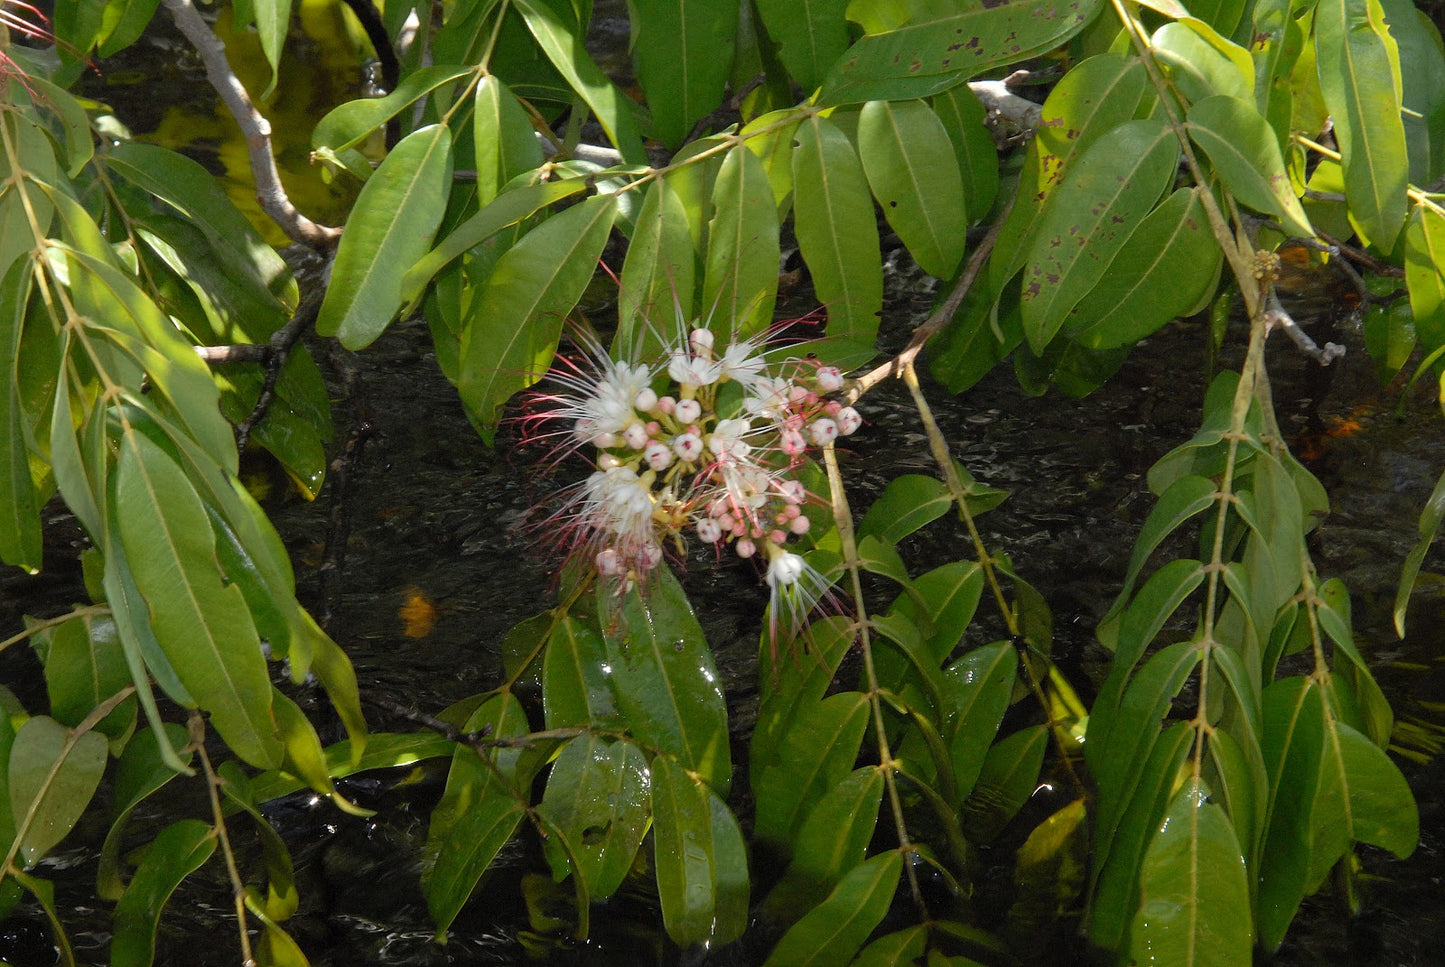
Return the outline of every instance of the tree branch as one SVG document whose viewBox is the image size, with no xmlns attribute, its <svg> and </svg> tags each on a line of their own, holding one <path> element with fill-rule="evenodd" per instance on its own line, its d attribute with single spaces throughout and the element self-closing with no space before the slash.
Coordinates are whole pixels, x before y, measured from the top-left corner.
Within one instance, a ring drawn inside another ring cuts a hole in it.
<svg viewBox="0 0 1445 967">
<path fill-rule="evenodd" d="M 322 252 L 333 250 L 341 233 L 340 229 L 317 224 L 300 213 L 290 201 L 282 185 L 271 148 L 269 123 L 256 109 L 247 92 L 227 63 L 224 46 L 197 11 L 190 0 L 162 0 L 179 30 L 186 36 L 205 64 L 208 80 L 220 96 L 246 136 L 251 166 L 261 207 L 294 241 Z"/>
</svg>

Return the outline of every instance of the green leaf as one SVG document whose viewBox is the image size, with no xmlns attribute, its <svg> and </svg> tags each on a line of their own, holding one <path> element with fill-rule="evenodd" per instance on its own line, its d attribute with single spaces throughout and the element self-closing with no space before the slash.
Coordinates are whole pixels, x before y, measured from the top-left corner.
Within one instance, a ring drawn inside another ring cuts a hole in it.
<svg viewBox="0 0 1445 967">
<path fill-rule="evenodd" d="M 929 926 L 922 924 L 916 925 L 878 938 L 864 948 L 852 962 L 852 967 L 904 967 L 923 963 L 928 950 Z"/>
<path fill-rule="evenodd" d="M 405 273 L 426 254 L 443 215 L 451 180 L 451 134 L 445 126 L 430 125 L 410 134 L 392 149 L 361 191 L 340 242 L 316 325 L 318 334 L 337 337 L 347 349 L 361 349 L 376 339 L 388 326 L 403 304 L 402 280 Z"/>
<path fill-rule="evenodd" d="M 809 809 L 852 770 L 868 717 L 868 704 L 865 696 L 856 692 L 840 692 L 796 712 L 771 761 L 758 764 L 753 787 L 757 802 L 754 830 L 756 838 L 778 844 L 791 843 Z"/>
<path fill-rule="evenodd" d="M 423 886 L 429 912 L 442 939 L 491 860 L 512 835 L 524 815 L 527 800 L 520 798 L 531 777 L 517 774 L 521 748 L 501 748 L 482 753 L 468 746 L 457 746 L 442 799 L 432 813 L 425 852 L 429 860 L 423 871 Z M 489 727 L 489 736 L 499 739 L 515 738 L 530 732 L 525 714 L 514 696 L 505 692 L 487 701 L 467 720 L 466 729 L 473 732 Z M 492 761 L 490 766 L 479 759 L 484 753 Z M 379 752 L 377 737 L 373 737 L 372 750 Z"/>
<path fill-rule="evenodd" d="M 58 183 L 59 171 L 52 142 L 35 122 L 19 110 L 10 110 L 0 121 L 8 127 L 16 155 L 12 160 L 10 151 L 0 152 L 0 182 L 16 186 L 0 195 L 0 272 L 7 272 L 16 260 L 35 250 L 37 241 L 29 219 L 33 216 L 43 232 L 48 230 L 56 209 L 47 192 L 27 188 L 27 181 L 51 185 Z"/>
<path fill-rule="evenodd" d="M 1122 591 L 1110 613 L 1116 612 L 1126 603 L 1140 572 L 1151 556 L 1164 540 L 1188 521 L 1211 506 L 1217 498 L 1218 489 L 1214 481 L 1205 476 L 1186 474 L 1171 481 L 1160 495 L 1144 524 L 1132 552 Z"/>
<path fill-rule="evenodd" d="M 1405 618 L 1411 592 L 1416 582 L 1424 557 L 1435 537 L 1445 516 L 1445 472 L 1442 472 L 1420 515 L 1417 525 L 1419 540 L 1406 557 L 1394 605 L 1394 621 L 1397 634 L 1403 637 L 1405 633 Z"/>
<path fill-rule="evenodd" d="M 555 874 L 567 870 L 569 857 L 578 866 L 572 871 L 582 879 L 589 895 L 602 899 L 612 895 L 626 877 L 650 819 L 650 780 L 643 752 L 630 742 L 617 742 L 586 734 L 567 743 L 553 765 L 539 813 L 563 835 L 571 848 L 565 852 L 549 838 L 543 845 Z"/>
<path fill-rule="evenodd" d="M 1188 313 L 1216 285 L 1223 254 L 1209 227 L 1197 188 L 1180 188 L 1147 216 L 1112 260 L 1106 273 L 1065 319 L 1062 332 L 1083 346 L 1096 350 L 1132 345 L 1179 316 Z"/>
<path fill-rule="evenodd" d="M 147 728 L 136 733 L 127 744 L 117 761 L 112 794 L 112 809 L 115 817 L 101 847 L 96 876 L 97 892 L 103 899 L 114 901 L 123 895 L 125 886 L 121 876 L 121 851 L 129 818 L 138 804 L 180 774 L 169 765 L 168 759 L 176 756 L 174 749 L 185 747 L 188 741 L 187 730 L 173 723 L 166 723 L 162 730 Z M 190 761 L 193 753 L 187 752 L 186 761 Z"/>
<path fill-rule="evenodd" d="M 711 811 L 706 787 L 696 784 L 670 755 L 658 755 L 651 762 L 651 805 L 654 833 L 653 859 L 664 925 L 671 941 L 684 948 L 709 940 L 713 929 L 716 903 Z"/>
<path fill-rule="evenodd" d="M 145 600 L 155 638 L 188 694 L 211 714 L 212 722 L 237 755 L 263 768 L 280 765 L 282 750 L 271 715 L 271 684 L 251 615 L 239 588 L 228 583 L 216 564 L 214 536 L 199 496 L 175 462 L 145 436 L 132 432 L 121 439 L 115 477 L 115 514 L 121 543 L 136 586 Z"/>
<path fill-rule="evenodd" d="M 765 962 L 765 967 L 805 967 L 809 965 L 834 965 L 849 962 L 883 918 L 891 903 L 902 869 L 902 857 L 895 849 L 863 862 L 848 872 L 825 900 L 789 929 Z"/>
<path fill-rule="evenodd" d="M 652 114 L 654 136 L 673 149 L 684 141 L 695 122 L 719 106 L 732 62 L 738 19 L 738 0 L 695 0 L 683 4 L 674 0 L 628 0 L 636 73 Z"/>
<path fill-rule="evenodd" d="M 1249 52 L 1221 36 L 1209 25 L 1192 17 L 1163 25 L 1152 36 L 1150 46 L 1160 61 L 1170 67 L 1174 82 L 1190 102 L 1199 102 L 1214 94 L 1228 95 L 1246 101 L 1253 100 L 1255 89 L 1255 68 Z"/>
<path fill-rule="evenodd" d="M 846 655 L 856 639 L 856 631 L 843 616 L 833 616 L 809 623 L 800 636 L 808 645 L 810 660 L 781 662 L 774 675 L 763 676 L 759 708 L 750 743 L 750 772 L 754 786 L 758 781 L 762 765 L 775 760 L 779 744 L 788 733 L 792 722 L 801 709 L 810 708 L 823 698 Z"/>
<path fill-rule="evenodd" d="M 874 834 L 884 789 L 883 774 L 877 767 L 867 766 L 854 771 L 831 789 L 814 805 L 803 822 L 793 845 L 793 861 L 767 901 L 768 909 L 785 923 L 793 922 L 800 913 L 821 903 L 847 872 L 864 862 L 868 845 Z"/>
<path fill-rule="evenodd" d="M 1402 859 L 1411 855 L 1419 842 L 1419 814 L 1413 793 L 1399 769 L 1380 747 L 1364 735 L 1340 721 L 1332 723 L 1336 744 L 1332 751 L 1340 756 L 1338 765 L 1344 777 L 1347 794 L 1347 817 L 1349 834 L 1354 840 L 1387 849 Z"/>
<path fill-rule="evenodd" d="M 473 132 L 475 161 L 477 173 L 477 204 L 484 209 L 515 176 L 539 167 L 544 159 L 529 116 L 509 89 L 495 76 L 487 74 L 478 81 L 474 94 Z"/>
<path fill-rule="evenodd" d="M 964 798 L 971 793 L 981 774 L 985 760 L 1011 699 L 1018 669 L 1017 651 L 1010 642 L 999 642 L 970 651 L 947 667 L 944 672 L 947 725 L 944 734 L 949 747 L 950 758 L 958 795 Z"/>
<path fill-rule="evenodd" d="M 717 793 L 708 790 L 711 819 L 711 828 L 714 856 L 714 878 L 715 912 L 712 935 L 717 944 L 729 943 L 741 937 L 749 924 L 750 880 L 748 869 L 748 849 L 737 820 Z"/>
<path fill-rule="evenodd" d="M 357 145 L 409 106 L 432 92 L 472 73 L 473 67 L 448 64 L 418 68 L 402 79 L 395 90 L 380 98 L 362 98 L 346 102 L 333 109 L 323 117 L 312 132 L 311 145 L 314 150 L 327 149 L 338 154 Z M 507 150 L 517 150 L 520 146 L 511 146 Z"/>
<path fill-rule="evenodd" d="M 633 116 L 632 102 L 605 75 L 585 48 L 586 30 L 577 22 L 577 11 L 569 0 L 514 0 L 514 5 L 524 19 L 527 27 L 554 67 L 586 102 L 627 164 L 647 164 L 647 159 Z"/>
<path fill-rule="evenodd" d="M 0 352 L 0 380 L 4 385 L 0 392 L 0 469 L 0 561 L 23 568 L 32 574 L 42 566 L 42 539 L 39 515 L 39 497 L 31 474 L 27 443 L 30 416 L 24 411 L 17 368 L 27 305 L 30 293 L 32 263 L 27 259 L 19 259 L 9 268 L 0 284 Z"/>
<path fill-rule="evenodd" d="M 792 161 L 795 134 L 801 114 L 795 108 L 767 113 L 752 120 L 741 129 L 739 136 L 743 137 L 750 150 L 759 155 L 767 174 L 780 220 L 787 214 L 793 187 Z"/>
<path fill-rule="evenodd" d="M 1324 741 L 1325 706 L 1318 684 L 1309 679 L 1295 677 L 1272 682 L 1263 693 L 1264 720 L 1263 749 L 1270 782 L 1265 835 L 1261 852 L 1256 923 L 1260 945 L 1267 951 L 1277 950 L 1308 888 L 1313 836 L 1312 809 L 1320 779 L 1320 767 Z"/>
<path fill-rule="evenodd" d="M 817 89 L 829 67 L 846 51 L 849 45 L 849 28 L 844 13 L 849 5 L 848 0 L 757 0 L 756 6 L 768 36 L 777 46 L 777 53 L 789 73 L 807 95 Z"/>
<path fill-rule="evenodd" d="M 614 340 L 615 345 L 627 348 L 628 358 L 651 359 L 671 336 L 669 326 L 675 324 L 675 304 L 688 311 L 695 301 L 697 258 L 686 209 L 669 179 L 657 178 L 647 191 L 622 269 L 618 299 L 618 332 Z M 774 265 L 774 288 L 776 284 L 776 269 Z"/>
<path fill-rule="evenodd" d="M 1059 329 L 1069 311 L 1101 279 L 1113 259 L 1173 179 L 1179 155 L 1178 141 L 1163 121 L 1148 119 L 1123 123 L 1105 141 L 1095 142 L 1071 168 L 1063 183 L 1047 199 L 1024 270 L 1021 306 L 1024 333 L 1035 352 L 1041 352 Z"/>
<path fill-rule="evenodd" d="M 1217 965 L 1228 967 L 1250 961 L 1253 938 L 1249 884 L 1239 842 L 1225 812 L 1209 801 L 1209 790 L 1199 778 L 1190 778 L 1176 794 L 1145 855 L 1140 871 L 1140 901 L 1130 932 L 1131 954 L 1139 963 L 1167 963 L 1173 965 Z"/>
<path fill-rule="evenodd" d="M 971 6 L 961 11 L 947 4 L 893 30 L 868 34 L 855 43 L 829 73 L 817 100 L 824 105 L 930 96 L 1003 64 L 1016 63 L 1060 45 L 1091 21 L 1100 7 L 1098 0 L 1004 0 L 991 6 Z"/>
<path fill-rule="evenodd" d="M 682 588 L 667 568 L 658 568 L 647 588 L 628 590 L 621 603 L 620 626 L 605 633 L 617 707 L 639 742 L 676 756 L 681 765 L 698 775 L 721 794 L 725 794 L 732 779 L 726 705 L 708 644 Z M 602 612 L 613 605 L 602 601 Z M 613 592 L 599 588 L 603 596 Z"/>
<path fill-rule="evenodd" d="M 710 327 L 718 335 L 747 336 L 765 329 L 772 323 L 781 257 L 777 213 L 770 184 L 761 159 L 742 143 L 727 153 L 713 188 L 713 213 L 708 226 L 708 241 L 702 306 Z"/>
<path fill-rule="evenodd" d="M 38 652 L 42 649 L 51 715 L 68 728 L 78 726 L 96 707 L 130 683 L 129 671 L 113 618 L 107 615 L 84 615 L 34 636 L 31 641 Z M 99 732 L 115 741 L 117 752 L 123 745 L 135 724 L 135 700 L 128 699 L 94 726 Z"/>
<path fill-rule="evenodd" d="M 863 171 L 848 137 L 831 121 L 815 114 L 802 122 L 797 129 L 793 165 L 795 229 L 802 255 L 812 276 L 816 296 L 828 312 L 828 337 L 840 338 L 871 347 L 876 336 L 882 304 L 882 271 L 876 220 Z"/>
<path fill-rule="evenodd" d="M 964 251 L 967 221 L 963 188 L 951 142 L 940 118 L 922 101 L 869 101 L 860 112 L 858 135 L 859 154 L 873 193 L 887 220 L 923 271 L 943 279 L 953 277 Z"/>
<path fill-rule="evenodd" d="M 1417 336 L 1428 354 L 1445 345 L 1445 215 L 1436 207 L 1418 204 L 1412 210 L 1405 230 L 1404 265 L 1410 308 Z"/>
<path fill-rule="evenodd" d="M 615 195 L 595 196 L 545 221 L 501 256 L 482 290 L 474 296 L 472 310 L 462 336 L 459 392 L 489 445 L 501 410 L 512 394 L 533 384 L 544 375 L 553 358 L 565 316 L 575 307 L 594 271 L 616 215 Z"/>
<path fill-rule="evenodd" d="M 1391 251 L 1407 215 L 1408 157 L 1400 108 L 1401 94 L 1397 87 L 1396 43 L 1389 35 L 1378 0 L 1321 0 L 1316 7 L 1314 33 L 1320 86 L 1334 125 L 1333 129 L 1343 160 L 1346 193 L 1352 218 L 1370 244 L 1385 252 Z"/>
<path fill-rule="evenodd" d="M 1032 726 L 1010 734 L 989 748 L 972 793 L 963 802 L 960 815 L 964 833 L 974 842 L 988 842 L 993 840 L 1015 816 L 1037 787 L 1039 774 L 1048 744 L 1048 729 L 1044 726 Z"/>
<path fill-rule="evenodd" d="M 934 476 L 915 474 L 903 474 L 890 481 L 883 491 L 869 507 L 858 527 L 858 534 L 865 537 L 872 536 L 887 544 L 894 544 L 947 513 L 953 502 L 946 484 Z"/>
<path fill-rule="evenodd" d="M 1206 154 L 1228 189 L 1245 205 L 1278 218 L 1287 233 L 1296 237 L 1311 238 L 1313 231 L 1295 193 L 1285 169 L 1274 132 L 1250 101 L 1221 94 L 1206 98 L 1190 108 L 1186 125 L 1190 137 Z"/>
<path fill-rule="evenodd" d="M 978 98 L 964 85 L 940 93 L 932 98 L 933 109 L 942 122 L 953 145 L 965 195 L 965 210 L 972 221 L 981 221 L 992 209 L 999 189 L 999 152 L 991 133 L 985 124 L 987 111 Z"/>
<path fill-rule="evenodd" d="M 983 570 L 976 561 L 946 563 L 920 576 L 912 582 L 912 593 L 899 595 L 890 610 L 899 613 L 914 623 L 925 635 L 927 646 L 937 663 L 941 663 L 959 644 L 976 611 L 984 584 Z"/>
<path fill-rule="evenodd" d="M 568 616 L 558 625 L 548 641 L 543 660 L 543 704 L 546 727 L 550 729 L 581 727 L 612 728 L 624 725 L 616 708 L 611 682 L 605 639 L 596 629 Z"/>
<path fill-rule="evenodd" d="M 117 905 L 114 918 L 115 931 L 111 941 L 110 962 L 114 967 L 150 967 L 154 960 L 156 932 L 162 911 L 177 886 L 208 859 L 216 849 L 217 839 L 210 825 L 196 819 L 183 819 L 165 828 L 147 848 L 131 882 Z"/>
<path fill-rule="evenodd" d="M 107 744 L 103 735 L 95 732 L 76 733 L 48 716 L 35 716 L 26 720 L 16 732 L 10 749 L 7 773 L 9 807 L 19 841 L 18 855 L 25 867 L 33 866 L 69 833 L 90 803 L 103 773 L 107 757 Z"/>
<path fill-rule="evenodd" d="M 271 69 L 271 80 L 261 95 L 263 100 L 270 97 L 276 86 L 283 47 L 291 25 L 292 0 L 253 0 L 256 27 L 260 38 L 262 50 Z"/>
<path fill-rule="evenodd" d="M 428 282 L 448 264 L 509 226 L 513 225 L 544 207 L 587 189 L 587 180 L 581 177 L 519 187 L 503 192 L 488 205 L 457 227 L 432 250 L 406 270 L 402 278 L 403 302 L 409 304 L 419 298 Z"/>
<path fill-rule="evenodd" d="M 868 534 L 858 542 L 858 564 L 865 571 L 887 577 L 906 587 L 911 583 L 902 557 L 894 545 Z"/>
</svg>

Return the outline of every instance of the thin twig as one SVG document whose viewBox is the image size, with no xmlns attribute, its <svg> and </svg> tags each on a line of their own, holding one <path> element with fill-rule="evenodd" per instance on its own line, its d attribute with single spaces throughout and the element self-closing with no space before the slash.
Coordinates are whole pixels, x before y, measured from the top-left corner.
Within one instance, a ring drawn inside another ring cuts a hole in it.
<svg viewBox="0 0 1445 967">
<path fill-rule="evenodd" d="M 317 319 L 325 289 L 317 284 L 302 300 L 293 318 L 272 335 L 267 346 L 268 354 L 265 360 L 266 372 L 262 388 L 250 413 L 236 428 L 237 448 L 239 452 L 244 451 L 251 433 L 265 415 L 274 398 L 276 383 L 293 347 L 305 332 Z"/>
<path fill-rule="evenodd" d="M 1276 328 L 1281 329 L 1304 353 L 1317 361 L 1321 367 L 1328 366 L 1334 359 L 1344 357 L 1346 350 L 1342 345 L 1329 342 L 1322 348 L 1296 324 L 1287 311 L 1283 308 L 1272 285 L 1267 296 L 1267 307 L 1264 314 L 1266 332 Z"/>
<path fill-rule="evenodd" d="M 317 224 L 296 210 L 282 186 L 271 147 L 269 122 L 256 109 L 246 90 L 230 67 L 225 55 L 225 47 L 197 11 L 190 0 L 163 0 L 172 19 L 197 52 L 205 65 L 208 79 L 246 136 L 253 177 L 257 186 L 258 200 L 263 210 L 295 241 L 318 251 L 328 251 L 335 247 L 341 233 L 340 229 Z"/>
<path fill-rule="evenodd" d="M 244 884 L 228 836 L 220 794 L 223 781 L 214 771 L 205 748 L 206 727 L 204 718 L 199 711 L 192 711 L 188 720 L 188 731 L 191 745 L 196 751 L 207 781 L 207 788 L 214 820 L 213 832 L 222 851 L 232 888 L 240 941 L 243 967 L 257 967 L 251 946 L 247 921 Z"/>
</svg>

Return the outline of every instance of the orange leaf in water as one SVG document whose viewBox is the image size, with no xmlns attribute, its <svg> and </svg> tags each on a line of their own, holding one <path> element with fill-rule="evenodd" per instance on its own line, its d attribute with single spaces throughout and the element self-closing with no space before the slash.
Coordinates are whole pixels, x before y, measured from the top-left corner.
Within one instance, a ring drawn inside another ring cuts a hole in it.
<svg viewBox="0 0 1445 967">
<path fill-rule="evenodd" d="M 408 586 L 403 593 L 403 603 L 398 612 L 403 625 L 403 634 L 409 638 L 418 639 L 426 637 L 432 632 L 438 617 L 438 611 L 432 600 L 417 586 Z"/>
</svg>

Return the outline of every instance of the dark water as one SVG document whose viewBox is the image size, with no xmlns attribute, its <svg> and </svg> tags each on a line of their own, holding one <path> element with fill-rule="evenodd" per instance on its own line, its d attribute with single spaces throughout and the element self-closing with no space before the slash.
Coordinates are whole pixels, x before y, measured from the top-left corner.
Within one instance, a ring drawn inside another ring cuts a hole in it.
<svg viewBox="0 0 1445 967">
<path fill-rule="evenodd" d="M 278 480 L 268 506 L 297 564 L 300 598 L 316 613 L 331 612 L 330 629 L 356 666 L 373 729 L 413 729 L 394 709 L 436 710 L 495 685 L 503 667 L 499 643 L 511 625 L 551 604 L 551 561 L 531 549 L 520 525 L 547 490 L 533 452 L 505 445 L 490 451 L 478 440 L 432 358 L 424 325 L 399 324 L 362 356 L 320 349 L 336 387 L 338 435 L 368 427 L 345 506 L 349 526 L 343 571 L 325 590 L 316 571 L 330 524 L 329 493 L 313 505 L 289 497 Z M 1445 739 L 1445 672 L 1440 663 L 1445 583 L 1426 575 L 1412 603 L 1408 639 L 1396 640 L 1389 619 L 1400 562 L 1413 542 L 1416 516 L 1445 462 L 1445 425 L 1429 392 L 1412 397 L 1396 417 L 1397 396 L 1380 391 L 1357 328 L 1346 316 L 1335 324 L 1330 290 L 1310 282 L 1313 301 L 1296 309 L 1299 318 L 1321 317 L 1313 335 L 1347 345 L 1348 357 L 1323 371 L 1281 340 L 1269 349 L 1280 423 L 1331 494 L 1332 512 L 1311 547 L 1322 575 L 1342 578 L 1352 591 L 1358 637 L 1422 760 L 1400 759 L 1421 805 L 1421 847 L 1406 861 L 1364 848 L 1363 910 L 1351 918 L 1331 896 L 1309 899 L 1277 963 L 1417 965 L 1439 963 L 1445 928 L 1439 901 L 1445 768 L 1421 746 Z M 1207 368 L 1204 332 L 1179 323 L 1143 344 L 1109 385 L 1086 400 L 1027 396 L 1003 370 L 958 399 L 931 392 L 936 414 L 959 459 L 981 482 L 1011 491 L 1008 502 L 980 520 L 989 548 L 1006 552 L 1055 609 L 1056 655 L 1087 693 L 1102 675 L 1106 656 L 1092 642 L 1093 623 L 1112 601 L 1139 526 L 1153 504 L 1143 482 L 1149 465 L 1196 430 Z M 524 874 L 543 868 L 527 846 L 510 845 L 443 945 L 435 944 L 417 884 L 427 814 L 441 790 L 438 769 L 352 780 L 344 792 L 379 813 L 364 821 L 294 796 L 270 813 L 297 859 L 302 908 L 287 925 L 317 965 L 516 963 L 531 951 L 553 962 L 675 963 L 679 958 L 654 931 L 653 901 L 625 891 L 593 916 L 594 940 L 580 950 L 529 937 L 522 895 Z M 688 586 L 720 606 L 701 616 L 719 658 L 739 754 L 751 723 L 756 689 L 756 623 L 763 597 L 749 567 L 699 558 L 688 563 Z M 867 420 L 843 462 L 865 495 L 901 472 L 933 472 L 924 437 L 901 386 L 884 386 L 859 405 Z M 235 964 L 238 957 L 227 884 L 215 863 L 177 894 L 159 936 L 158 964 Z M 93 907 L 93 855 L 106 829 L 99 815 L 88 819 L 37 872 L 53 881 L 83 963 L 105 963 L 109 910 Z M 36 578 L 0 571 L 0 638 L 18 628 L 20 613 L 52 616 L 83 597 L 75 555 L 83 540 L 61 508 L 52 505 L 46 572 Z M 19 967 L 52 962 L 39 912 L 27 909 L 0 926 L 0 957 Z M 929 294 L 904 273 L 891 281 L 888 328 L 895 343 L 927 306 Z M 940 521 L 904 545 L 914 571 L 960 555 L 958 532 Z M 34 666 L 23 648 L 0 653 L 0 679 L 25 691 L 30 709 L 44 707 Z M 206 815 L 196 792 L 182 790 L 167 803 L 169 814 Z M 303 688 L 296 697 L 324 723 L 328 715 L 319 697 Z M 1425 571 L 1445 571 L 1445 551 L 1427 557 Z M 254 843 L 238 828 L 242 853 L 254 861 Z M 745 964 L 758 952 L 742 949 L 730 959 Z"/>
</svg>

